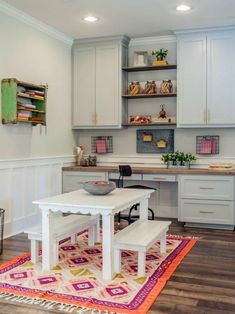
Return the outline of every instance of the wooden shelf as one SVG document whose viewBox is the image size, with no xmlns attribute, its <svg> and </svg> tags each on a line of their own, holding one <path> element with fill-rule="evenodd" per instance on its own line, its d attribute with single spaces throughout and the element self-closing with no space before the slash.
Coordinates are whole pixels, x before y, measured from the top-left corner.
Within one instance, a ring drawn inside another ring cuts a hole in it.
<svg viewBox="0 0 235 314">
<path fill-rule="evenodd" d="M 43 90 L 47 87 L 44 85 L 39 85 L 28 83 L 27 82 L 19 81 L 17 80 L 18 85 L 21 86 L 32 89 L 41 90 Z"/>
<path fill-rule="evenodd" d="M 166 70 L 170 70 L 177 69 L 177 65 L 173 65 L 167 64 L 169 65 L 159 66 L 149 66 L 133 67 L 123 67 L 122 69 L 127 72 L 133 72 L 150 71 L 155 71 Z"/>
<path fill-rule="evenodd" d="M 23 108 L 18 108 L 17 106 L 17 110 L 21 110 L 33 112 L 39 113 L 43 113 L 44 115 L 45 111 L 41 111 L 36 109 L 26 108 L 27 107 Z"/>
<path fill-rule="evenodd" d="M 17 93 L 17 97 L 27 98 L 40 101 L 45 101 L 45 98 L 42 99 L 37 97 L 38 96 L 32 96 L 22 93 Z"/>
<path fill-rule="evenodd" d="M 177 95 L 176 93 L 172 93 L 170 94 L 144 94 L 128 95 L 123 95 L 122 97 L 124 98 L 131 99 L 148 98 L 161 98 L 172 97 L 176 97 Z"/>
<path fill-rule="evenodd" d="M 41 124 L 45 125 L 46 123 L 44 121 L 38 122 L 40 121 L 28 120 L 18 120 L 17 118 L 17 122 L 24 123 L 30 123 Z"/>
<path fill-rule="evenodd" d="M 140 124 L 134 124 L 129 123 L 125 124 L 122 124 L 122 126 L 127 127 L 137 127 L 142 126 L 146 127 L 151 126 L 167 126 L 171 125 L 173 126 L 177 124 L 175 123 L 156 123 Z"/>
</svg>

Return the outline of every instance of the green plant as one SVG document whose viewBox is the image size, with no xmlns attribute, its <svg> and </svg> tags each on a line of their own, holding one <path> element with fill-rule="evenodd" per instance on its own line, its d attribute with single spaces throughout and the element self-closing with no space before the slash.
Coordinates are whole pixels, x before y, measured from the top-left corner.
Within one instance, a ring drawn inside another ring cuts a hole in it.
<svg viewBox="0 0 235 314">
<path fill-rule="evenodd" d="M 171 163 L 176 164 L 178 162 L 182 165 L 184 165 L 186 162 L 190 164 L 191 162 L 196 160 L 197 158 L 193 155 L 190 153 L 185 153 L 183 152 L 177 151 L 173 153 L 167 153 L 162 155 L 161 158 L 161 159 L 163 162 L 168 164 L 169 162 L 173 162 Z"/>
<path fill-rule="evenodd" d="M 163 60 L 167 57 L 168 52 L 167 48 L 165 51 L 162 47 L 160 50 L 154 50 L 152 51 L 152 55 L 156 57 L 158 61 L 162 61 Z"/>
</svg>

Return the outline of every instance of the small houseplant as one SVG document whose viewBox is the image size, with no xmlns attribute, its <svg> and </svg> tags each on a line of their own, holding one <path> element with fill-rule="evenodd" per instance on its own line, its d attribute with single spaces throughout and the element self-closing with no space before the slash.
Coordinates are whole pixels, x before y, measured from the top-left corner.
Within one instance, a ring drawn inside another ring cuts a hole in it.
<svg viewBox="0 0 235 314">
<path fill-rule="evenodd" d="M 190 153 L 186 153 L 178 151 L 177 151 L 173 153 L 167 153 L 162 155 L 161 159 L 167 166 L 167 168 L 172 167 L 185 167 L 190 168 L 191 163 L 196 160 L 196 157 Z"/>
<path fill-rule="evenodd" d="M 168 64 L 168 61 L 167 63 L 166 59 L 168 52 L 168 50 L 166 49 L 161 48 L 160 50 L 153 50 L 152 52 L 152 56 L 155 56 L 157 60 L 154 60 L 152 63 L 153 66 L 159 66 Z"/>
</svg>

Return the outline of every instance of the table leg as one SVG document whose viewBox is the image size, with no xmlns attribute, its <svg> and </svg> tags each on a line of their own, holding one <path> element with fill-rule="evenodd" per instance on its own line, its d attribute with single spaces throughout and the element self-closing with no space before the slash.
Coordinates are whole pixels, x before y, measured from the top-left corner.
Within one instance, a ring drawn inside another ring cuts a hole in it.
<svg viewBox="0 0 235 314">
<path fill-rule="evenodd" d="M 140 209 L 139 211 L 140 219 L 144 220 L 148 220 L 148 199 L 143 199 L 145 200 L 140 201 Z"/>
<path fill-rule="evenodd" d="M 107 280 L 111 280 L 113 278 L 114 272 L 114 250 L 113 246 L 114 238 L 114 215 L 102 215 L 102 219 L 103 233 L 102 237 L 103 251 L 102 253 L 103 257 L 103 279 Z"/>
<path fill-rule="evenodd" d="M 43 210 L 42 213 L 42 270 L 44 271 L 48 271 L 54 266 L 53 263 L 54 262 L 53 255 L 53 250 L 54 246 L 53 239 L 53 223 L 52 218 L 53 214 L 50 209 L 46 210 Z"/>
</svg>

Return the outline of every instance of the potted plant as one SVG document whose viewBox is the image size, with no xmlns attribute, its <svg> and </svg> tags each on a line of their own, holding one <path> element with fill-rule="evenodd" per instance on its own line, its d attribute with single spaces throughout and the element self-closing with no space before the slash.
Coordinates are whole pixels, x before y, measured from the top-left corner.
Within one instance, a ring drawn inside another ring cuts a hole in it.
<svg viewBox="0 0 235 314">
<path fill-rule="evenodd" d="M 168 168 L 172 166 L 179 167 L 185 166 L 189 168 L 190 168 L 190 166 L 191 162 L 196 160 L 196 157 L 190 153 L 186 153 L 178 151 L 174 152 L 176 153 L 168 153 L 164 154 L 161 156 L 161 160 L 167 165 L 167 169 Z"/>
<path fill-rule="evenodd" d="M 189 169 L 190 167 L 191 163 L 197 159 L 196 156 L 195 156 L 190 153 L 186 153 L 184 159 L 184 165 L 188 167 Z"/>
<path fill-rule="evenodd" d="M 166 49 L 161 48 L 160 50 L 153 50 L 152 52 L 152 56 L 155 56 L 157 60 L 154 60 L 152 63 L 153 66 L 160 66 L 168 64 L 168 61 L 167 63 L 166 59 L 168 52 L 168 50 Z"/>
</svg>

